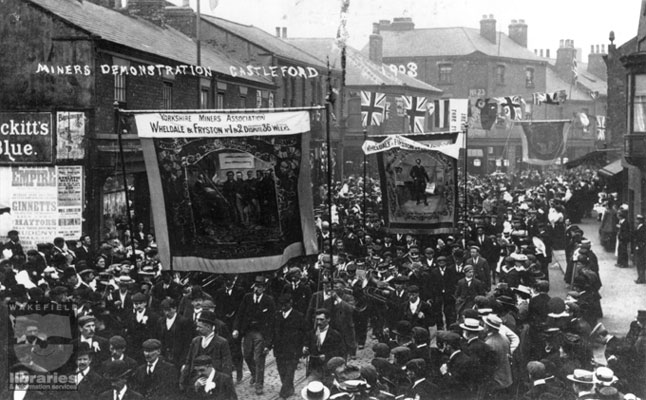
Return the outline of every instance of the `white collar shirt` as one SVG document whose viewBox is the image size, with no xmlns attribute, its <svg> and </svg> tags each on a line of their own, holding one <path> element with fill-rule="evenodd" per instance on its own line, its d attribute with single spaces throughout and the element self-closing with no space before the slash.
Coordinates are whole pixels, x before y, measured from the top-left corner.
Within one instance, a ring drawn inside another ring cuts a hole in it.
<svg viewBox="0 0 646 400">
<path fill-rule="evenodd" d="M 414 303 L 410 302 L 409 301 L 409 306 L 411 313 L 415 313 L 420 303 L 420 299 L 418 297 L 417 299 Z"/>
<path fill-rule="evenodd" d="M 201 343 L 201 347 L 204 348 L 208 347 L 215 335 L 214 331 L 213 333 L 212 331 L 210 334 L 204 337 L 202 337 Z"/>
<path fill-rule="evenodd" d="M 166 318 L 166 326 L 167 330 L 170 330 L 174 323 L 177 317 L 177 313 L 176 312 L 172 318 Z"/>
</svg>

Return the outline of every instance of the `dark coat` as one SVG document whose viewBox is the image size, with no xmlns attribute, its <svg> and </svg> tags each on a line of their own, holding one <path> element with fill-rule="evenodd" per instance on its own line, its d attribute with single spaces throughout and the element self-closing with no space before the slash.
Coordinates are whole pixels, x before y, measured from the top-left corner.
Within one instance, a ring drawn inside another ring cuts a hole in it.
<svg viewBox="0 0 646 400">
<path fill-rule="evenodd" d="M 487 292 L 491 286 L 491 274 L 490 267 L 486 259 L 480 254 L 477 261 L 473 258 L 467 258 L 466 264 L 473 265 L 474 269 L 474 278 L 476 278 L 483 282 Z"/>
<path fill-rule="evenodd" d="M 332 357 L 344 357 L 345 355 L 343 344 L 343 339 L 340 333 L 330 327 L 329 326 L 325 339 L 320 348 L 317 345 L 317 336 L 315 332 L 311 333 L 306 343 L 306 347 L 308 347 L 310 355 L 310 368 L 322 368 Z"/>
<path fill-rule="evenodd" d="M 272 339 L 274 318 L 276 309 L 274 299 L 267 294 L 263 294 L 258 305 L 254 303 L 254 293 L 247 293 L 243 298 L 237 313 L 237 317 L 234 322 L 233 329 L 239 331 L 241 338 L 247 331 L 256 330 L 262 334 L 266 347 L 270 347 Z"/>
<path fill-rule="evenodd" d="M 147 375 L 147 364 L 145 363 L 139 366 L 135 371 L 130 380 L 133 389 L 142 394 L 147 399 L 173 399 L 177 397 L 179 378 L 179 372 L 173 364 L 159 359 L 151 375 Z"/>
<path fill-rule="evenodd" d="M 276 358 L 282 358 L 297 359 L 301 356 L 303 348 L 304 340 L 306 336 L 307 328 L 303 314 L 293 308 L 287 318 L 283 318 L 282 312 L 277 312 L 275 316 L 273 350 Z"/>
<path fill-rule="evenodd" d="M 410 303 L 406 302 L 402 307 L 400 312 L 401 320 L 406 320 L 410 322 L 413 327 L 417 326 L 422 327 L 427 329 L 431 326 L 436 325 L 433 316 L 433 311 L 430 305 L 424 301 L 420 299 L 415 311 L 416 312 L 412 312 L 410 308 Z"/>
<path fill-rule="evenodd" d="M 35 400 L 48 399 L 49 397 L 44 392 L 31 390 L 27 390 L 27 392 L 23 400 Z M 0 400 L 13 400 L 13 391 L 9 390 L 4 390 L 0 395 Z"/>
<path fill-rule="evenodd" d="M 194 384 L 196 380 L 193 380 L 190 390 L 190 398 L 200 398 L 220 400 L 237 400 L 237 396 L 232 378 L 228 375 L 216 372 L 214 377 L 215 389 L 210 393 L 206 393 L 203 387 L 198 389 Z"/>
<path fill-rule="evenodd" d="M 240 305 L 245 294 L 244 289 L 238 285 L 234 285 L 231 290 L 231 294 L 229 294 L 226 287 L 219 288 L 214 294 L 214 302 L 217 306 L 215 311 L 218 318 L 227 324 L 230 330 L 233 328 L 233 324 L 236 317 Z"/>
<path fill-rule="evenodd" d="M 496 355 L 493 349 L 482 340 L 478 338 L 467 342 L 465 342 L 462 349 L 466 355 L 470 356 L 474 363 L 478 372 L 474 378 L 474 382 L 479 383 L 484 382 L 492 376 L 495 365 Z"/>
<path fill-rule="evenodd" d="M 162 355 L 165 359 L 174 364 L 180 366 L 185 359 L 188 349 L 193 336 L 193 325 L 191 321 L 179 315 L 178 314 L 170 330 L 166 326 L 166 318 L 162 317 L 158 319 L 155 335 L 161 342 L 162 346 Z"/>
<path fill-rule="evenodd" d="M 77 386 L 77 390 L 69 393 L 74 395 L 70 396 L 74 399 L 83 400 L 87 400 L 96 399 L 99 393 L 109 389 L 110 385 L 102 376 L 97 373 L 93 367 L 90 367 L 90 371 L 86 374 Z"/>
<path fill-rule="evenodd" d="M 126 392 L 121 400 L 143 400 L 144 396 L 128 387 Z M 98 397 L 99 400 L 114 400 L 114 391 L 111 389 L 101 393 Z"/>
<path fill-rule="evenodd" d="M 456 393 L 467 392 L 472 390 L 473 383 L 477 378 L 478 371 L 476 369 L 476 362 L 463 351 L 459 351 L 447 361 L 447 374 L 443 376 L 442 381 L 446 391 L 450 393 Z"/>
<path fill-rule="evenodd" d="M 193 376 L 194 360 L 200 355 L 209 355 L 213 362 L 213 367 L 219 372 L 231 375 L 232 371 L 232 360 L 228 342 L 220 336 L 215 335 L 207 347 L 203 350 L 201 346 L 202 337 L 197 335 L 191 342 L 189 348 L 183 367 L 184 369 L 181 374 L 180 383 L 184 385 L 195 380 L 191 376 Z"/>
<path fill-rule="evenodd" d="M 431 399 L 436 398 L 440 388 L 436 385 L 425 379 L 417 384 L 413 384 L 406 392 L 406 397 L 416 399 L 416 398 L 423 399 Z"/>
<path fill-rule="evenodd" d="M 145 322 L 138 322 L 136 319 L 136 313 L 133 311 L 126 315 L 125 322 L 124 336 L 128 343 L 128 352 L 133 358 L 138 359 L 142 357 L 141 350 L 141 346 L 145 340 L 155 337 L 156 333 L 156 327 L 159 320 L 159 316 L 151 311 L 149 307 L 146 307 L 144 314 Z"/>
<path fill-rule="evenodd" d="M 430 272 L 431 280 L 431 301 L 442 298 L 445 300 L 449 297 L 452 297 L 455 293 L 458 282 L 460 278 L 454 267 L 446 266 L 444 272 L 443 276 L 439 268 L 440 267 L 434 269 Z"/>
<path fill-rule="evenodd" d="M 93 363 L 98 364 L 106 360 L 109 356 L 109 341 L 106 339 L 95 334 L 92 340 L 93 344 L 90 349 L 93 354 Z M 74 350 L 77 352 L 82 342 L 80 340 L 80 336 L 76 339 L 74 343 Z M 94 347 L 94 342 L 98 343 L 98 349 Z"/>
<path fill-rule="evenodd" d="M 458 282 L 456 286 L 455 296 L 456 300 L 456 309 L 459 315 L 464 309 L 467 309 L 473 307 L 476 295 L 486 295 L 486 289 L 484 283 L 477 278 L 473 278 L 471 285 L 468 284 L 466 278 L 461 278 Z"/>
<path fill-rule="evenodd" d="M 550 297 L 547 293 L 541 293 L 536 296 L 530 299 L 529 303 L 528 314 L 528 320 L 533 324 L 545 322 L 549 313 L 548 304 Z"/>
</svg>

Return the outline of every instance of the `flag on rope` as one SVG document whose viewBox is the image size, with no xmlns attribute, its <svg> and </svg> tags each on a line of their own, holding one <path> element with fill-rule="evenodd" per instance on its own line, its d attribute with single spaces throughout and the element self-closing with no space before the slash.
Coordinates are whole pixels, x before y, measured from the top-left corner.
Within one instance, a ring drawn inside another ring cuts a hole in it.
<svg viewBox="0 0 646 400">
<path fill-rule="evenodd" d="M 487 98 L 486 99 L 480 98 L 474 101 L 476 102 L 470 108 L 469 126 L 473 128 L 487 130 L 491 130 L 493 126 L 496 122 L 498 117 L 498 109 L 499 107 L 498 102 L 493 99 Z"/>
<path fill-rule="evenodd" d="M 573 75 L 572 80 L 572 84 L 576 84 L 576 83 L 578 79 L 578 64 L 575 56 L 572 60 L 572 71 Z"/>
<path fill-rule="evenodd" d="M 407 96 L 403 96 L 403 99 L 405 107 L 405 111 L 406 115 L 409 119 L 410 132 L 425 132 L 425 118 L 427 110 L 426 107 L 427 99 L 424 97 Z"/>
<path fill-rule="evenodd" d="M 499 103 L 501 107 L 501 114 L 503 118 L 509 121 L 518 121 L 522 120 L 522 113 L 524 101 L 520 96 L 509 96 L 501 98 L 497 98 Z"/>
<path fill-rule="evenodd" d="M 443 99 L 441 100 L 434 100 L 433 113 L 434 116 L 433 121 L 433 126 L 434 130 L 445 130 L 449 128 L 450 118 L 449 119 L 450 107 L 450 99 Z"/>
<path fill-rule="evenodd" d="M 598 115 L 596 116 L 597 136 L 597 140 L 600 141 L 605 141 L 606 121 L 606 116 Z"/>
<path fill-rule="evenodd" d="M 567 99 L 567 92 L 564 90 L 560 90 L 552 93 L 537 92 L 532 94 L 532 100 L 533 104 L 540 104 L 544 103 L 545 104 L 558 105 L 565 102 Z"/>
<path fill-rule="evenodd" d="M 386 97 L 384 93 L 361 91 L 361 108 L 362 126 L 365 127 L 372 125 L 380 126 L 383 121 L 385 109 Z"/>
</svg>

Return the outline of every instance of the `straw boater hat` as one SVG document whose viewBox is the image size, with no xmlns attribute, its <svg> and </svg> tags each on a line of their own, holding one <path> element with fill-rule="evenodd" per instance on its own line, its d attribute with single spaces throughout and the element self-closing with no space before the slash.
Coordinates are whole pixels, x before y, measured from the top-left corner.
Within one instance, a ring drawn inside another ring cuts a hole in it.
<svg viewBox="0 0 646 400">
<path fill-rule="evenodd" d="M 617 382 L 618 378 L 614 374 L 611 368 L 603 367 L 598 367 L 594 373 L 594 382 L 602 386 L 610 386 Z"/>
<path fill-rule="evenodd" d="M 463 329 L 468 331 L 477 332 L 481 331 L 484 329 L 480 324 L 479 320 L 474 318 L 465 318 L 464 323 L 460 324 L 459 326 Z"/>
<path fill-rule="evenodd" d="M 301 395 L 304 400 L 327 400 L 330 396 L 330 390 L 319 381 L 312 381 L 305 387 L 301 390 Z"/>
<path fill-rule="evenodd" d="M 567 375 L 567 379 L 575 383 L 590 384 L 590 385 L 594 384 L 593 373 L 589 371 L 581 369 L 575 369 L 571 375 Z"/>
<path fill-rule="evenodd" d="M 483 318 L 484 323 L 490 327 L 496 330 L 499 330 L 502 325 L 502 320 L 497 315 L 493 314 L 489 314 Z"/>
</svg>

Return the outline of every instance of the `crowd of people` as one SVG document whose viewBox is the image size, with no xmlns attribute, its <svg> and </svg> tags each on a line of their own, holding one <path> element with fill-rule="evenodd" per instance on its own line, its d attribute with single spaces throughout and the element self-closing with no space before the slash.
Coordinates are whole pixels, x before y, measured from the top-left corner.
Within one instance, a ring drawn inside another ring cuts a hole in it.
<svg viewBox="0 0 646 400">
<path fill-rule="evenodd" d="M 2 392 L 29 398 L 137 399 L 192 398 L 236 399 L 245 364 L 256 395 L 265 395 L 265 357 L 272 351 L 281 382 L 280 399 L 296 396 L 294 377 L 300 361 L 304 361 L 308 383 L 299 394 L 305 399 L 575 399 L 634 399 L 646 396 L 646 310 L 639 310 L 625 337 L 611 336 L 602 324 L 599 265 L 589 240 L 575 224 L 590 214 L 602 185 L 592 172 L 580 168 L 563 173 L 529 171 L 516 175 L 469 176 L 460 198 L 468 200 L 453 234 L 429 235 L 384 232 L 379 185 L 371 178 L 351 177 L 333 187 L 332 216 L 326 215 L 328 204 L 316 208 L 319 256 L 298 258 L 270 274 L 220 275 L 172 272 L 160 266 L 154 237 L 140 225 L 121 239 L 111 238 L 96 248 L 88 235 L 73 243 L 59 238 L 24 252 L 18 232 L 12 231 L 3 247 L 0 276 L 3 303 L 23 306 L 34 300 L 59 305 L 73 303 L 78 338 L 71 343 L 75 352 L 61 369 L 75 378 L 76 391 L 42 393 L 28 378 L 51 372 L 41 349 L 60 348 L 46 320 L 2 315 L 5 332 L 0 332 L 12 381 Z M 549 270 L 554 249 L 565 249 L 568 264 L 565 276 L 569 291 L 566 296 L 551 295 Z M 605 366 L 594 361 L 593 349 L 605 344 Z M 369 346 L 370 361 L 359 363 L 357 353 Z M 630 242 L 640 251 L 646 244 L 634 239 Z M 631 236 L 642 229 L 638 219 Z M 326 200 L 325 186 L 318 197 Z"/>
</svg>

